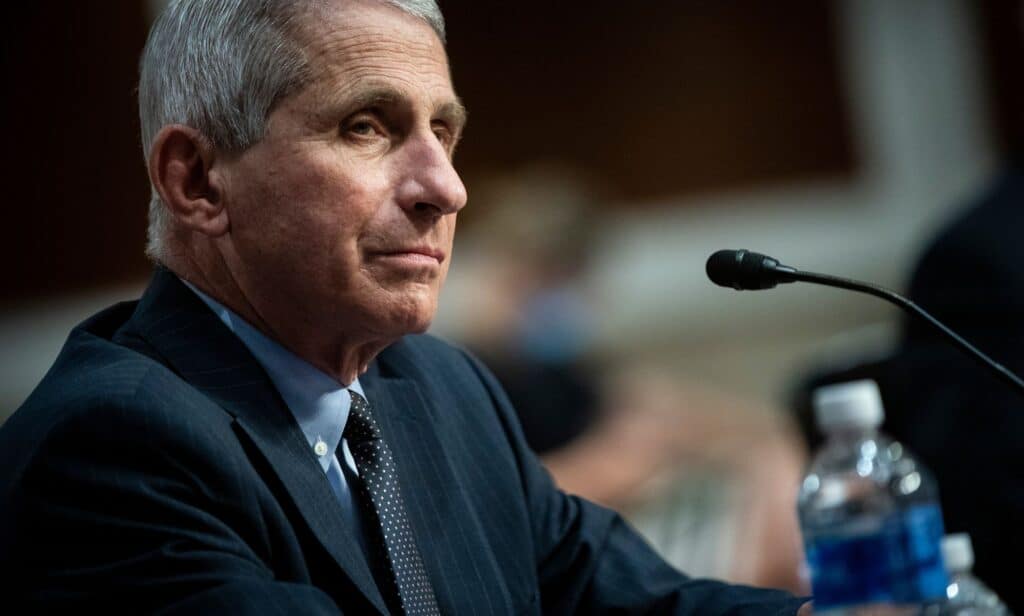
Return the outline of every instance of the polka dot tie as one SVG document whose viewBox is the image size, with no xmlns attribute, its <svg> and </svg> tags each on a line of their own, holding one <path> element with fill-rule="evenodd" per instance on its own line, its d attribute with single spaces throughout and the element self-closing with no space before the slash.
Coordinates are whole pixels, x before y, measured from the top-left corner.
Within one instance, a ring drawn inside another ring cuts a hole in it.
<svg viewBox="0 0 1024 616">
<path fill-rule="evenodd" d="M 394 581 L 403 613 L 412 616 L 440 614 L 434 593 L 417 547 L 401 496 L 392 452 L 383 439 L 369 403 L 358 393 L 350 390 L 352 402 L 343 436 L 347 441 L 361 478 L 360 492 L 371 504 L 379 525 L 388 567 Z"/>
</svg>

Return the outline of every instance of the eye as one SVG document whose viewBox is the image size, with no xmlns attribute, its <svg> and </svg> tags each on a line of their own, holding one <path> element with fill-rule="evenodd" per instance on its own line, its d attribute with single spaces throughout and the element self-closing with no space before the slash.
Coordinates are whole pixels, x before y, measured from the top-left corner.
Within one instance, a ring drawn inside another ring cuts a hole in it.
<svg viewBox="0 0 1024 616">
<path fill-rule="evenodd" d="M 341 130 L 343 136 L 359 139 L 371 139 L 378 136 L 387 135 L 382 123 L 376 118 L 371 115 L 365 113 L 361 113 L 354 116 L 342 123 Z"/>
<path fill-rule="evenodd" d="M 446 124 L 440 123 L 434 123 L 432 126 L 433 133 L 441 144 L 446 148 L 450 150 L 454 146 L 455 136 L 451 130 Z"/>
<path fill-rule="evenodd" d="M 359 121 L 349 126 L 348 131 L 354 134 L 367 136 L 372 135 L 375 131 L 374 125 L 367 121 Z"/>
</svg>

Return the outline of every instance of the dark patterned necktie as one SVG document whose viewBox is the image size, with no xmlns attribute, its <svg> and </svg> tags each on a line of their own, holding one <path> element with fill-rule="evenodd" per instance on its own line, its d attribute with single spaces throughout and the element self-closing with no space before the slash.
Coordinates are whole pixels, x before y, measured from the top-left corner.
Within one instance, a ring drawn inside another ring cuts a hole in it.
<svg viewBox="0 0 1024 616">
<path fill-rule="evenodd" d="M 348 444 L 361 478 L 360 491 L 365 499 L 369 500 L 383 540 L 384 556 L 396 587 L 403 612 L 410 616 L 440 614 L 434 593 L 418 550 L 401 496 L 392 452 L 384 440 L 369 403 L 359 393 L 349 390 L 353 401 L 343 435 Z"/>
</svg>

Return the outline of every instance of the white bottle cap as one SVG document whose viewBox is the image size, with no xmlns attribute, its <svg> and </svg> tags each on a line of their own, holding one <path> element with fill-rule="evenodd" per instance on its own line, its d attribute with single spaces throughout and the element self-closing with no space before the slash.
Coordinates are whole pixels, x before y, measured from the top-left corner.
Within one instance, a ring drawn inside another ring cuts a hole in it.
<svg viewBox="0 0 1024 616">
<path fill-rule="evenodd" d="M 813 394 L 816 421 L 820 429 L 826 432 L 839 428 L 873 428 L 881 425 L 884 415 L 880 393 L 876 383 L 872 380 L 861 380 L 830 385 L 816 389 Z"/>
<path fill-rule="evenodd" d="M 965 533 L 959 533 L 943 536 L 941 543 L 941 551 L 946 568 L 950 573 L 969 572 L 973 566 L 974 560 L 972 545 L 969 535 Z"/>
</svg>

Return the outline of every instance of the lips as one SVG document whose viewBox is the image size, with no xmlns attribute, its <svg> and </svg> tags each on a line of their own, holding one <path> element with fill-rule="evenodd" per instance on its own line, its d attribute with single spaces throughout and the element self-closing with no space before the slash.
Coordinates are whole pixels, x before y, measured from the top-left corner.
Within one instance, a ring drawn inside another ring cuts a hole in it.
<svg viewBox="0 0 1024 616">
<path fill-rule="evenodd" d="M 414 246 L 412 247 L 401 247 L 396 249 L 378 250 L 372 251 L 371 254 L 382 257 L 406 257 L 416 259 L 431 258 L 439 264 L 443 263 L 446 257 L 444 251 L 427 246 Z"/>
</svg>

